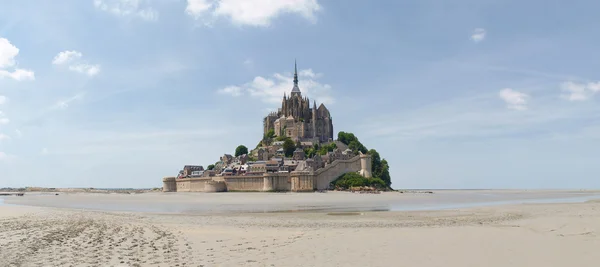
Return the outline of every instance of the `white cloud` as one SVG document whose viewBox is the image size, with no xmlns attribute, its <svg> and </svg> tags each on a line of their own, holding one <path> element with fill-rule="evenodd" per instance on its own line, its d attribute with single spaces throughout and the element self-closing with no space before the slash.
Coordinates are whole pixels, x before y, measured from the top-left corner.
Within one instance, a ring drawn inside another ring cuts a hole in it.
<svg viewBox="0 0 600 267">
<path fill-rule="evenodd" d="M 56 102 L 56 104 L 52 107 L 55 109 L 64 109 L 68 108 L 70 103 L 77 100 L 81 99 L 84 95 L 84 93 L 79 93 L 67 99 L 61 100 Z"/>
<path fill-rule="evenodd" d="M 280 0 L 276 1 L 268 0 L 255 0 L 251 1 L 245 0 L 222 0 L 218 1 L 212 0 L 187 0 L 186 14 L 198 19 L 208 16 L 217 17 L 221 16 L 229 18 L 235 24 L 241 25 L 262 26 L 270 26 L 271 20 L 282 14 L 287 13 L 294 13 L 298 14 L 312 22 L 316 21 L 315 13 L 321 10 L 321 6 L 319 5 L 317 0 Z"/>
<path fill-rule="evenodd" d="M 499 97 L 506 102 L 507 106 L 507 108 L 515 110 L 526 110 L 527 108 L 527 100 L 529 97 L 528 95 L 514 90 L 509 88 L 504 88 L 506 89 L 502 89 L 499 93 Z"/>
<path fill-rule="evenodd" d="M 81 64 L 75 64 L 77 65 L 73 65 L 69 66 L 69 70 L 84 74 L 86 74 L 89 76 L 93 76 L 97 75 L 100 71 L 100 67 L 99 65 Z"/>
<path fill-rule="evenodd" d="M 4 77 L 8 77 L 18 81 L 31 80 L 35 80 L 35 76 L 33 71 L 29 70 L 21 69 L 17 69 L 12 72 L 11 72 L 4 70 L 0 70 L 0 78 Z"/>
<path fill-rule="evenodd" d="M 0 125 L 7 124 L 11 121 L 7 118 L 0 118 Z"/>
<path fill-rule="evenodd" d="M 0 78 L 8 77 L 18 81 L 29 80 L 35 80 L 34 72 L 30 70 L 22 69 L 17 67 L 17 63 L 15 58 L 19 53 L 20 50 L 6 39 L 4 38 L 0 38 Z M 11 71 L 6 69 L 14 69 Z"/>
<path fill-rule="evenodd" d="M 242 93 L 242 88 L 241 88 L 237 86 L 229 86 L 218 90 L 217 92 L 221 94 L 227 94 L 235 97 L 240 96 L 244 93 Z"/>
<path fill-rule="evenodd" d="M 0 105 L 6 103 L 8 100 L 9 99 L 5 96 L 0 95 Z"/>
<path fill-rule="evenodd" d="M 269 78 L 258 76 L 249 82 L 239 86 L 229 86 L 216 91 L 223 94 L 229 94 L 233 96 L 239 96 L 245 94 L 258 98 L 268 103 L 276 104 L 280 103 L 284 94 L 289 96 L 293 86 L 293 75 L 289 73 L 282 74 L 276 73 Z M 327 84 L 321 84 L 318 80 L 323 74 L 315 73 L 310 69 L 299 71 L 299 86 L 303 95 L 314 99 L 318 102 L 326 104 L 334 103 L 334 99 L 331 95 L 331 86 Z"/>
<path fill-rule="evenodd" d="M 18 138 L 21 138 L 23 136 L 22 132 L 18 129 L 15 129 L 15 132 Z"/>
<path fill-rule="evenodd" d="M 205 12 L 209 11 L 212 6 L 212 3 L 208 0 L 187 0 L 187 5 L 185 11 L 188 15 L 195 17 L 193 18 L 198 18 L 204 14 Z"/>
<path fill-rule="evenodd" d="M 0 142 L 11 139 L 10 136 L 6 135 L 7 134 L 0 133 Z"/>
<path fill-rule="evenodd" d="M 4 161 L 8 161 L 14 158 L 14 156 L 7 154 L 4 152 L 0 151 L 0 162 Z"/>
<path fill-rule="evenodd" d="M 484 40 L 486 36 L 486 32 L 485 29 L 481 28 L 476 28 L 473 32 L 470 39 L 474 41 L 475 42 L 480 42 Z"/>
<path fill-rule="evenodd" d="M 150 21 L 154 21 L 158 19 L 158 12 L 151 7 L 147 7 L 143 8 L 143 0 L 94 0 L 93 2 L 95 7 L 100 10 L 110 13 L 117 16 L 126 17 L 138 17 L 144 20 Z"/>
<path fill-rule="evenodd" d="M 0 68 L 13 67 L 16 63 L 14 58 L 19 54 L 19 49 L 10 43 L 7 39 L 3 38 L 0 38 Z"/>
<path fill-rule="evenodd" d="M 82 53 L 74 50 L 70 51 L 64 51 L 57 54 L 54 58 L 52 62 L 52 64 L 59 65 L 67 63 L 81 58 L 82 57 Z"/>
<path fill-rule="evenodd" d="M 43 148 L 40 153 L 43 155 L 47 155 L 49 152 L 47 148 Z"/>
<path fill-rule="evenodd" d="M 68 64 L 68 68 L 69 70 L 90 76 L 96 76 L 100 71 L 100 65 L 96 64 L 89 64 L 82 60 L 83 55 L 81 52 L 73 50 L 69 51 L 60 52 L 53 58 L 52 64 L 57 65 L 63 65 Z"/>
<path fill-rule="evenodd" d="M 561 96 L 570 101 L 583 101 L 588 99 L 598 92 L 600 92 L 600 82 L 578 83 L 573 82 L 569 81 L 570 82 L 565 82 L 561 84 L 561 89 L 567 93 Z"/>
</svg>

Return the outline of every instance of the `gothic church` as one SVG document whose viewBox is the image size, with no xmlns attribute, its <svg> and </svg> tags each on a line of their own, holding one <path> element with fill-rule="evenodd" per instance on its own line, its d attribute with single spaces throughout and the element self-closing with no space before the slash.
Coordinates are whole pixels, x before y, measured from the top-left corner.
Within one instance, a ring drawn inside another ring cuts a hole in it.
<svg viewBox="0 0 600 267">
<path fill-rule="evenodd" d="M 327 142 L 333 140 L 333 128 L 331 115 L 323 103 L 317 109 L 316 100 L 311 109 L 309 99 L 302 96 L 298 83 L 297 67 L 295 63 L 294 84 L 289 98 L 284 94 L 282 102 L 282 106 L 277 112 L 273 112 L 264 118 L 264 134 L 266 135 L 271 129 L 274 130 L 275 136 L 286 136 L 295 141 L 310 141 L 314 143 L 318 143 Z"/>
</svg>

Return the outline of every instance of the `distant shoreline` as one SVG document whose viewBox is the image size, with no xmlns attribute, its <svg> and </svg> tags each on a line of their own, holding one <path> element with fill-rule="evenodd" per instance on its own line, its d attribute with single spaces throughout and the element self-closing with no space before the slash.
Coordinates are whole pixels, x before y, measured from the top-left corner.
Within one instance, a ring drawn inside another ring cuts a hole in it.
<svg viewBox="0 0 600 267">
<path fill-rule="evenodd" d="M 0 188 L 0 193 L 6 192 L 7 193 L 14 193 L 18 192 L 21 193 L 36 192 L 59 193 L 122 193 L 139 193 L 154 192 L 161 191 L 161 188 L 90 188 L 56 188 L 34 187 L 27 187 L 23 188 Z"/>
</svg>

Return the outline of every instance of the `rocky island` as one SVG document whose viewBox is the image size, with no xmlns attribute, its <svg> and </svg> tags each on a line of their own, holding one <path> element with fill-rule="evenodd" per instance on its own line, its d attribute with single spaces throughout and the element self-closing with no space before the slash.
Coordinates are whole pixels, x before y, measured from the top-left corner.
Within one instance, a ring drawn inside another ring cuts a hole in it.
<svg viewBox="0 0 600 267">
<path fill-rule="evenodd" d="M 206 169 L 200 165 L 185 165 L 176 177 L 163 177 L 163 192 L 213 192 L 236 191 L 290 191 L 295 192 L 338 189 L 383 190 L 391 188 L 388 163 L 373 149 L 369 150 L 351 133 L 339 132 L 335 141 L 331 114 L 324 104 L 317 105 L 316 100 L 311 107 L 309 98 L 302 95 L 299 85 L 297 70 L 295 65 L 293 87 L 289 96 L 284 94 L 281 106 L 278 110 L 267 115 L 263 121 L 263 138 L 251 152 L 244 144 L 237 147 L 234 155 L 225 154 L 214 164 L 208 165 Z"/>
</svg>

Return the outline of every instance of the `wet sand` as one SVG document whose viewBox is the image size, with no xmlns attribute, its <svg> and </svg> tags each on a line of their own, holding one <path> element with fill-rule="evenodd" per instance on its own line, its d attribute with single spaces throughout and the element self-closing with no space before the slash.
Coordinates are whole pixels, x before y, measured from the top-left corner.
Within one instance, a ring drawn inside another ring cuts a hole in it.
<svg viewBox="0 0 600 267">
<path fill-rule="evenodd" d="M 6 197 L 4 201 L 8 204 L 110 211 L 123 211 L 165 213 L 217 213 L 240 212 L 311 211 L 393 211 L 453 209 L 458 208 L 528 203 L 553 202 L 582 202 L 586 200 L 596 198 L 600 199 L 600 191 L 560 191 L 556 190 L 536 191 L 510 190 L 437 190 L 433 194 L 388 192 L 380 194 L 362 194 L 343 192 L 313 193 L 157 193 L 123 194 L 68 193 L 60 192 L 58 196 L 53 193 L 28 193 L 23 197 Z"/>
<path fill-rule="evenodd" d="M 166 213 L 95 211 L 64 208 L 17 206 L 0 206 L 0 266 L 333 266 L 530 266 L 597 266 L 600 258 L 600 202 L 596 200 L 583 203 L 521 204 L 433 211 L 371 212 L 223 212 Z M 194 198 L 194 194 L 155 199 L 177 205 L 179 198 Z M 327 203 L 335 203 L 334 199 L 359 198 L 363 195 L 341 194 L 324 197 L 333 199 Z M 323 199 L 316 201 L 303 200 L 310 195 L 301 195 L 301 204 L 322 204 Z M 378 195 L 363 197 L 364 202 L 379 202 Z M 413 199 L 432 196 L 410 195 L 402 197 Z M 262 202 L 256 196 L 247 197 L 250 202 Z M 379 195 L 388 201 L 396 195 Z M 14 203 L 17 198 L 5 199 L 7 203 Z M 158 196 L 146 194 L 141 200 Z M 224 200 L 212 200 L 222 206 Z M 85 199 L 99 196 L 78 196 Z M 196 197 L 206 200 L 204 195 Z"/>
</svg>

